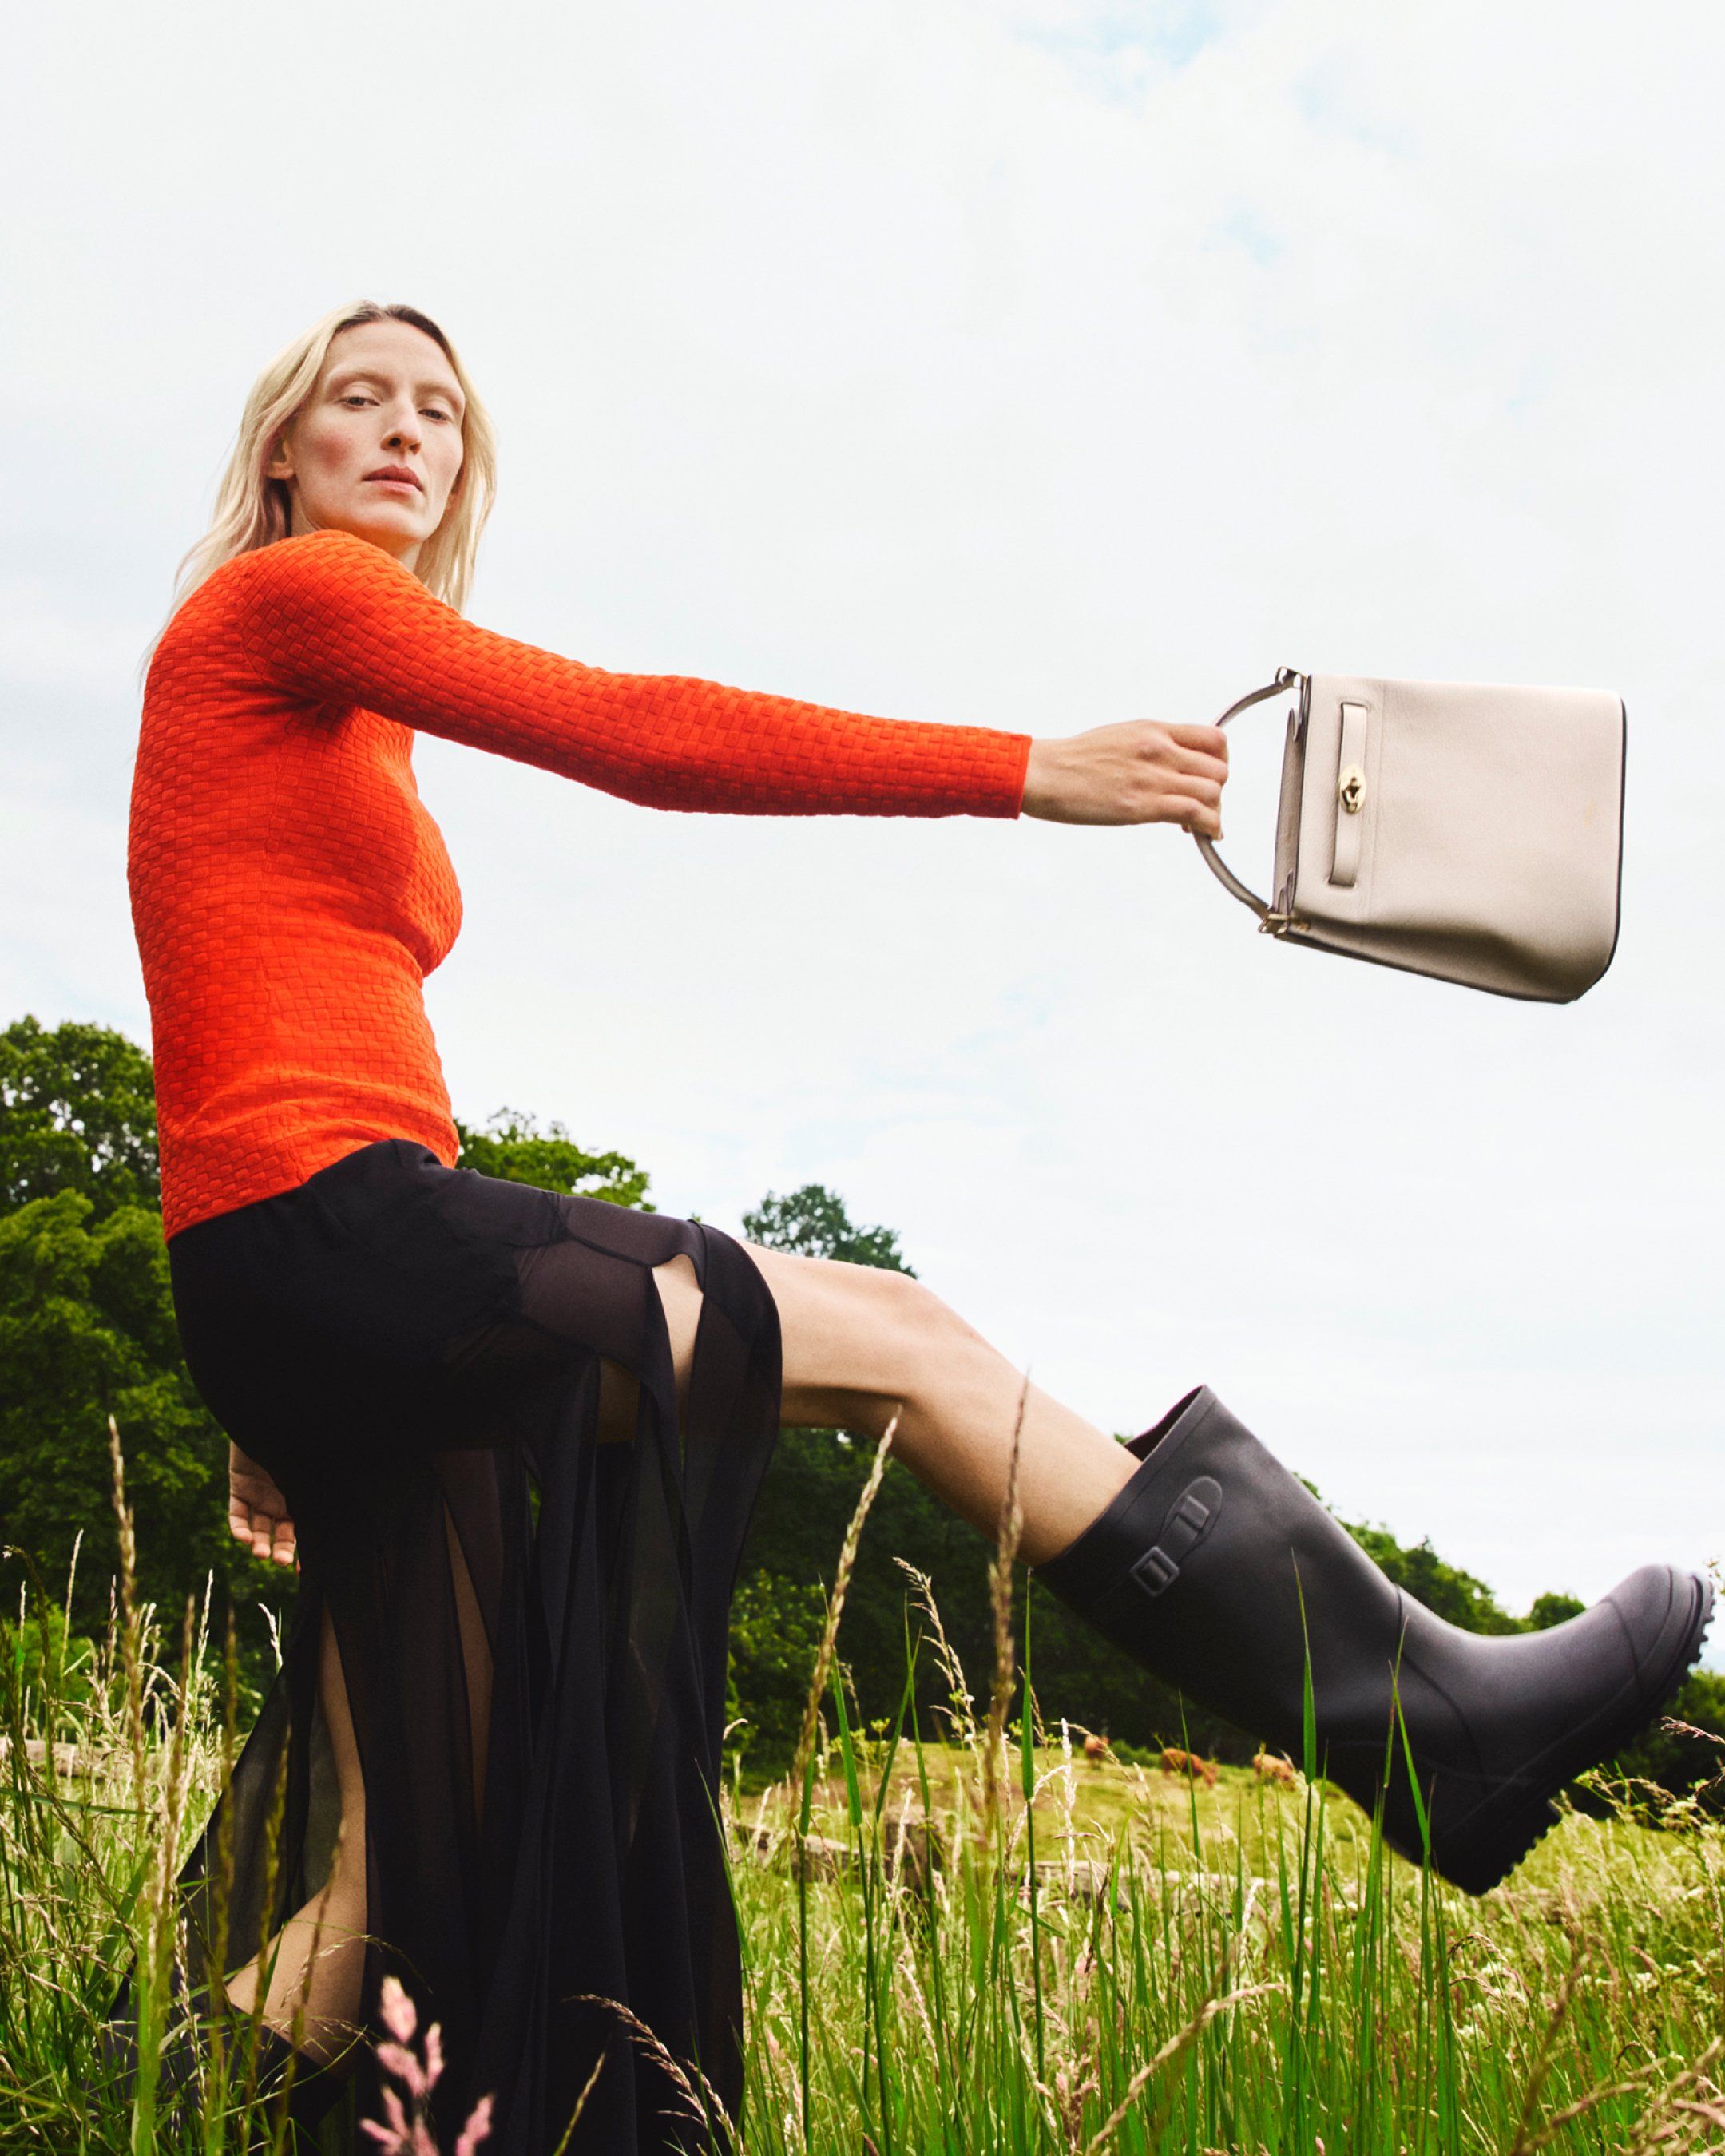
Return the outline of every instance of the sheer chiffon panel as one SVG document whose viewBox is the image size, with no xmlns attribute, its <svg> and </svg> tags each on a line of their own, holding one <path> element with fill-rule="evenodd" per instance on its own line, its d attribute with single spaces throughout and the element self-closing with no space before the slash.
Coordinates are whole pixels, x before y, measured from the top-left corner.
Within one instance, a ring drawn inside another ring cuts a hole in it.
<svg viewBox="0 0 1725 2156">
<path fill-rule="evenodd" d="M 603 1999 L 634 2015 L 735 2118 L 742 2089 L 742 1979 L 717 1817 L 729 1602 L 742 1540 L 776 1435 L 780 1384 L 778 1313 L 753 1263 L 717 1230 L 446 1168 L 424 1147 L 394 1139 L 367 1146 L 290 1191 L 183 1231 L 169 1245 L 182 1340 L 198 1388 L 231 1437 L 276 1477 L 295 1517 L 302 1569 L 280 1671 L 183 1880 L 191 1979 L 202 1981 L 224 1920 L 228 1974 L 317 1894 L 335 1856 L 342 1803 L 316 1682 L 323 1625 L 332 1625 L 363 1777 L 367 1948 L 357 2015 L 374 2030 L 382 1976 L 395 1973 L 442 2031 L 449 2066 L 436 2104 L 447 2146 L 480 2093 L 495 2096 L 494 2148 L 531 2156 L 554 2148 L 597 2061 L 604 2059 L 570 2147 L 577 2151 L 719 2148 L 726 2142 Z M 652 1269 L 680 1255 L 692 1262 L 704 1298 L 683 1414 Z M 605 1365 L 628 1373 L 634 1394 L 633 1442 L 598 1441 Z M 377 2115 L 368 2054 L 357 2100 Z M 225 1889 L 218 1852 L 224 1833 L 234 1853 Z"/>
</svg>

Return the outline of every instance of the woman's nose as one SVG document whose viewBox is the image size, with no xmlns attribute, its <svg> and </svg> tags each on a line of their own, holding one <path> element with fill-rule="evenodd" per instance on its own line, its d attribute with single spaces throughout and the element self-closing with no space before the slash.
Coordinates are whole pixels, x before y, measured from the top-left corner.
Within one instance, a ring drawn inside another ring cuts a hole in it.
<svg viewBox="0 0 1725 2156">
<path fill-rule="evenodd" d="M 422 432 L 418 424 L 417 413 L 409 408 L 391 415 L 389 429 L 385 437 L 385 445 L 417 450 L 420 446 Z"/>
</svg>

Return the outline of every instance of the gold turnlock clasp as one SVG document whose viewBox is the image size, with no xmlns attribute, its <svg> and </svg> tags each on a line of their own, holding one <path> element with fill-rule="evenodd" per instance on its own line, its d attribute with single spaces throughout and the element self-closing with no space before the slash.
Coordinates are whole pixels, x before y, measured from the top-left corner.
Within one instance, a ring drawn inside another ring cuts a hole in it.
<svg viewBox="0 0 1725 2156">
<path fill-rule="evenodd" d="M 1337 798 L 1343 810 L 1350 816 L 1359 814 L 1364 804 L 1367 789 L 1365 773 L 1358 764 L 1349 764 L 1340 774 L 1337 783 Z"/>
</svg>

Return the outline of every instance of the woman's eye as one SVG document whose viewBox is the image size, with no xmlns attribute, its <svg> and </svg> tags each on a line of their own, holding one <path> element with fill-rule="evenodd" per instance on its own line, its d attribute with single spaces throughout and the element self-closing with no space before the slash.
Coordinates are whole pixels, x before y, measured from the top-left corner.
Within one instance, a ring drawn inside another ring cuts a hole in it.
<svg viewBox="0 0 1725 2156">
<path fill-rule="evenodd" d="M 339 401 L 349 406 L 361 406 L 369 403 L 374 400 L 359 393 L 352 393 L 341 398 Z"/>
<path fill-rule="evenodd" d="M 422 415 L 447 423 L 453 422 L 453 413 L 440 408 L 424 408 Z"/>
</svg>

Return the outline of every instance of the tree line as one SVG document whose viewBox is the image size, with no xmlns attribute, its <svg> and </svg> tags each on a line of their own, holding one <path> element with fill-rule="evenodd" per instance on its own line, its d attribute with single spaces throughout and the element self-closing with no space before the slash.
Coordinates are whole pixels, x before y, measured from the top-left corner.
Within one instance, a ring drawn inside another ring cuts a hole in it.
<svg viewBox="0 0 1725 2156">
<path fill-rule="evenodd" d="M 0 1578 L 15 1605 L 22 1573 L 66 1607 L 73 1630 L 99 1634 L 106 1623 L 118 1543 L 110 1494 L 108 1418 L 120 1429 L 137 1529 L 140 1592 L 167 1612 L 203 1594 L 208 1579 L 239 1614 L 241 1652 L 254 1691 L 269 1666 L 264 1611 L 280 1614 L 293 1591 L 292 1576 L 253 1558 L 226 1533 L 226 1440 L 194 1389 L 179 1350 L 161 1225 L 153 1088 L 148 1055 L 117 1030 L 71 1021 L 50 1029 L 28 1016 L 0 1031 L 0 1543 L 11 1553 Z M 782 1770 L 795 1738 L 837 1554 L 873 1459 L 873 1445 L 840 1431 L 783 1430 L 748 1535 L 735 1594 L 729 1679 L 735 1737 L 750 1774 Z M 974 1696 L 986 1697 L 994 1657 L 987 1572 L 993 1546 L 895 1466 L 877 1496 L 849 1589 L 839 1647 L 861 1722 L 882 1722 L 898 1710 L 910 1643 L 927 1630 L 904 1564 L 928 1577 L 947 1638 Z M 1176 1744 L 1228 1760 L 1250 1758 L 1253 1740 L 1167 1689 L 1100 1640 L 1032 1580 L 1029 1585 L 1033 1676 L 1040 1712 L 1130 1746 Z M 622 1153 L 585 1150 L 562 1126 L 506 1108 L 480 1128 L 459 1127 L 462 1164 L 483 1173 L 650 1210 L 649 1174 Z M 1506 1612 L 1484 1584 L 1421 1543 L 1406 1547 L 1380 1526 L 1344 1522 L 1397 1584 L 1443 1616 L 1474 1631 L 1506 1633 L 1556 1624 L 1583 1606 L 1567 1594 L 1542 1594 L 1524 1615 Z M 854 1223 L 839 1196 L 815 1183 L 766 1197 L 742 1220 L 749 1239 L 790 1251 L 911 1272 L 894 1229 Z M 1655 1731 L 1623 1756 L 1623 1769 L 1682 1791 L 1717 1773 L 1717 1752 L 1703 1740 Z M 1671 1709 L 1676 1718 L 1725 1735 L 1725 1676 L 1692 1674 Z M 951 1688 L 926 1640 L 917 1656 L 916 1707 L 925 1733 L 939 1732 Z"/>
</svg>

